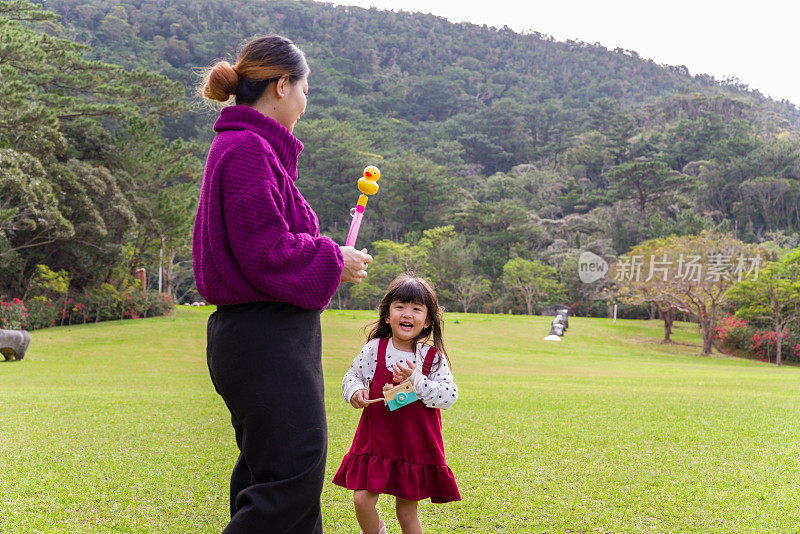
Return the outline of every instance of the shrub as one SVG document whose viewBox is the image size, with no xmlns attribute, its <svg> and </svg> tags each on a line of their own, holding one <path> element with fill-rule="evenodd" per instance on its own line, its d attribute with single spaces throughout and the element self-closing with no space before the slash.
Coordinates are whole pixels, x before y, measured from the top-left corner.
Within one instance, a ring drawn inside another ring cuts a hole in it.
<svg viewBox="0 0 800 534">
<path fill-rule="evenodd" d="M 782 348 L 782 360 L 787 361 L 800 362 L 800 331 L 793 331 L 789 330 L 786 338 L 784 338 Z"/>
<path fill-rule="evenodd" d="M 750 346 L 755 329 L 748 325 L 747 321 L 743 319 L 737 318 L 733 315 L 729 315 L 718 321 L 714 328 L 714 336 L 723 348 L 742 350 L 748 351 Z"/>
<path fill-rule="evenodd" d="M 714 330 L 714 337 L 719 343 L 721 347 L 729 350 L 736 349 L 743 351 L 749 356 L 754 357 L 764 362 L 774 361 L 777 353 L 777 333 L 763 328 L 763 322 L 760 329 L 744 320 L 730 315 L 720 319 Z M 800 332 L 794 332 L 786 329 L 781 333 L 782 343 L 782 361 L 800 361 Z"/>
<path fill-rule="evenodd" d="M 0 301 L 0 329 L 16 330 L 28 328 L 29 317 L 28 310 L 24 302 L 17 298 L 15 298 L 10 302 Z"/>
<path fill-rule="evenodd" d="M 749 349 L 759 360 L 769 362 L 777 355 L 777 341 L 779 334 L 784 340 L 788 335 L 787 329 L 780 333 L 772 331 L 764 331 L 758 330 L 751 338 L 752 342 Z M 782 357 L 787 356 L 783 352 Z M 783 342 L 782 346 L 787 346 Z"/>
<path fill-rule="evenodd" d="M 579 317 L 608 317 L 609 315 L 607 302 L 604 300 L 597 300 L 595 301 L 578 301 L 570 303 L 571 315 Z"/>
<path fill-rule="evenodd" d="M 53 326 L 60 324 L 61 316 L 61 308 L 59 304 L 43 296 L 36 296 L 26 301 L 29 312 L 28 330 L 33 330 Z"/>
<path fill-rule="evenodd" d="M 99 287 L 86 291 L 84 296 L 89 320 L 97 322 L 122 318 L 122 308 L 120 295 L 116 288 L 109 284 L 105 283 Z"/>
<path fill-rule="evenodd" d="M 149 305 L 152 311 L 148 315 L 165 315 L 171 312 L 174 308 L 174 303 L 172 298 L 168 294 L 153 292 L 149 292 L 147 293 L 149 300 Z"/>
<path fill-rule="evenodd" d="M 80 323 L 85 324 L 89 319 L 89 314 L 90 310 L 86 304 L 82 302 L 73 301 L 67 312 L 68 314 L 68 320 L 69 324 Z"/>
<path fill-rule="evenodd" d="M 150 316 L 163 315 L 169 312 L 174 307 L 170 296 L 153 292 L 144 291 L 140 289 L 135 289 L 129 292 L 125 292 L 121 294 L 122 317 L 127 318 L 145 318 Z"/>
<path fill-rule="evenodd" d="M 0 301 L 0 328 L 9 329 L 24 329 L 31 330 L 66 324 L 77 324 L 129 318 L 141 318 L 168 314 L 174 308 L 172 300 L 168 295 L 146 291 L 136 288 L 128 292 L 120 292 L 107 283 L 100 287 L 86 291 L 81 296 L 60 298 L 56 300 L 43 296 L 35 296 L 24 302 L 19 299 L 7 302 Z"/>
<path fill-rule="evenodd" d="M 650 319 L 650 310 L 648 305 L 634 305 L 619 303 L 617 309 L 617 318 L 634 319 Z"/>
</svg>

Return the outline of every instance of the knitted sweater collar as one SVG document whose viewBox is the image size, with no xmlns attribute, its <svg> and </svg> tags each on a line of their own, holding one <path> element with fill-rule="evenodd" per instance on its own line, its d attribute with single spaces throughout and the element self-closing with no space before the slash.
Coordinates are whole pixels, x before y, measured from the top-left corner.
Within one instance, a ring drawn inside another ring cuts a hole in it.
<svg viewBox="0 0 800 534">
<path fill-rule="evenodd" d="M 297 170 L 299 154 L 303 149 L 303 144 L 288 129 L 278 122 L 249 106 L 243 105 L 236 105 L 223 108 L 213 128 L 217 132 L 232 130 L 250 130 L 262 137 L 271 145 L 287 172 L 293 180 L 297 180 Z"/>
</svg>

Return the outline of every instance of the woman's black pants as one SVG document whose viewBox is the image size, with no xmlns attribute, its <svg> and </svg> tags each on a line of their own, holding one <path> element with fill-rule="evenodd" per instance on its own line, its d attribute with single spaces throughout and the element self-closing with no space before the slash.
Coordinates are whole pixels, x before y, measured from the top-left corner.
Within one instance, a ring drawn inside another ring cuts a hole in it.
<svg viewBox="0 0 800 534">
<path fill-rule="evenodd" d="M 223 534 L 289 533 L 309 534 L 322 532 L 321 505 L 320 501 L 327 453 L 327 427 L 324 403 L 321 345 L 320 310 L 310 311 L 285 303 L 262 302 L 219 307 L 208 320 L 207 359 L 212 381 L 230 411 L 236 440 L 240 453 L 231 477 L 230 492 L 231 520 Z"/>
</svg>

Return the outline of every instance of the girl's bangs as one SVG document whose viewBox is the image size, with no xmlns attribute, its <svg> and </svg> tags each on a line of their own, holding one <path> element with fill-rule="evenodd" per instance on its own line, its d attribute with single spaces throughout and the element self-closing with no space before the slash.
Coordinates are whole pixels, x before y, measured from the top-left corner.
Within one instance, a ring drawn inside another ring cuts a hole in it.
<svg viewBox="0 0 800 534">
<path fill-rule="evenodd" d="M 411 302 L 421 304 L 426 304 L 428 299 L 428 294 L 423 284 L 414 279 L 407 279 L 389 293 L 387 301 L 390 303 L 395 301 L 399 301 L 404 303 Z"/>
</svg>

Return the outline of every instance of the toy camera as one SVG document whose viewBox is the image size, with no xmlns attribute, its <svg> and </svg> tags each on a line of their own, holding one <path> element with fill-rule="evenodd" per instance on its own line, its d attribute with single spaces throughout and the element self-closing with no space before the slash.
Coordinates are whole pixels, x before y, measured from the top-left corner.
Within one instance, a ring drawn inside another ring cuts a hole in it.
<svg viewBox="0 0 800 534">
<path fill-rule="evenodd" d="M 391 412 L 418 400 L 414 387 L 411 380 L 407 380 L 402 383 L 388 390 L 384 391 L 384 398 Z"/>
</svg>

